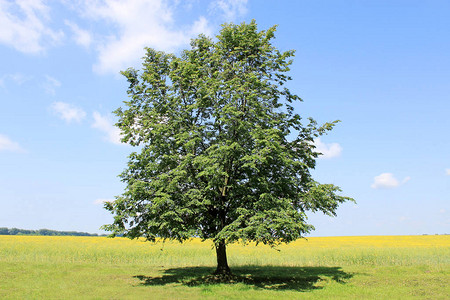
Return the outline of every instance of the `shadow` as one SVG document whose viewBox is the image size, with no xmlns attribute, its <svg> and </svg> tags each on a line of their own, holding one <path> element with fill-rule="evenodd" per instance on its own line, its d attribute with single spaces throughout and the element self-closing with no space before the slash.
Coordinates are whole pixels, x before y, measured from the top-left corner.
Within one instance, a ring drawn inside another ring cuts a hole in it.
<svg viewBox="0 0 450 300">
<path fill-rule="evenodd" d="M 141 280 L 140 285 L 151 286 L 160 286 L 170 284 L 180 284 L 190 286 L 196 286 L 216 284 L 234 284 L 241 283 L 256 288 L 276 290 L 288 290 L 305 291 L 317 289 L 321 289 L 321 286 L 315 286 L 321 281 L 333 281 L 344 284 L 355 274 L 345 272 L 339 267 L 293 267 L 271 266 L 245 266 L 241 267 L 232 267 L 233 275 L 226 278 L 210 275 L 215 269 L 210 267 L 190 267 L 165 269 L 162 276 L 156 277 L 141 275 L 133 276 Z"/>
</svg>

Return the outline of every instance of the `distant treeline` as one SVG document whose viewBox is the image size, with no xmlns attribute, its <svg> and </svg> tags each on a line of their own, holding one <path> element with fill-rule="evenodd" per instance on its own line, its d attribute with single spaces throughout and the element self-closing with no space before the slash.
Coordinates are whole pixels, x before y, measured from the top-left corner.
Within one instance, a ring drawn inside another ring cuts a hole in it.
<svg viewBox="0 0 450 300">
<path fill-rule="evenodd" d="M 5 227 L 0 227 L 0 235 L 30 235 L 51 236 L 105 236 L 103 235 L 93 234 L 85 232 L 67 231 L 58 231 L 46 229 L 32 230 L 13 228 L 10 229 Z"/>
</svg>

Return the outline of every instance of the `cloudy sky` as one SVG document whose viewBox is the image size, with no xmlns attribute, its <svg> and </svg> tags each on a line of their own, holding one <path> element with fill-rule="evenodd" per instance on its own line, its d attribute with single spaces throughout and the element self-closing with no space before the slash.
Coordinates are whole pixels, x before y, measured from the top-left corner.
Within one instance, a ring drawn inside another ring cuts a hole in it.
<svg viewBox="0 0 450 300">
<path fill-rule="evenodd" d="M 290 88 L 305 100 L 295 108 L 304 117 L 313 117 L 319 122 L 342 120 L 333 132 L 315 142 L 323 154 L 314 173 L 319 182 L 340 185 L 345 194 L 356 199 L 357 204 L 345 204 L 339 210 L 336 219 L 312 214 L 309 219 L 317 228 L 312 236 L 341 235 L 430 234 L 450 232 L 450 3 L 445 1 L 298 1 L 216 0 L 212 1 L 112 0 L 49 1 L 41 0 L 0 0 L 0 227 L 9 227 L 100 232 L 99 226 L 111 222 L 112 216 L 102 208 L 102 203 L 120 194 L 124 187 L 117 176 L 123 170 L 132 147 L 120 143 L 120 132 L 113 126 L 115 119 L 111 113 L 126 100 L 126 81 L 118 72 L 131 66 L 138 67 L 145 47 L 176 53 L 189 46 L 189 40 L 200 33 L 215 36 L 224 22 L 241 22 L 255 19 L 261 30 L 278 23 L 275 44 L 281 50 L 296 49 Z"/>
</svg>

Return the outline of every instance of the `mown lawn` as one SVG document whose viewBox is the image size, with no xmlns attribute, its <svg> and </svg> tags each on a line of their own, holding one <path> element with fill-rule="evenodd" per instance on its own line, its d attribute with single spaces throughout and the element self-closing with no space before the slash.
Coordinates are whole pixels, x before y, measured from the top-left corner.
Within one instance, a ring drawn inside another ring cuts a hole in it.
<svg viewBox="0 0 450 300">
<path fill-rule="evenodd" d="M 0 236 L 0 299 L 7 299 L 239 299 L 406 299 L 410 298 L 425 299 L 450 299 L 450 236 L 395 236 L 339 237 L 310 238 L 273 249 L 262 245 L 232 245 L 228 247 L 229 263 L 236 277 L 233 283 L 217 283 L 210 275 L 214 269 L 215 253 L 210 242 L 203 243 L 196 239 L 182 245 L 174 242 L 152 244 L 147 242 L 118 238 L 112 239 L 101 237 L 64 237 Z"/>
</svg>

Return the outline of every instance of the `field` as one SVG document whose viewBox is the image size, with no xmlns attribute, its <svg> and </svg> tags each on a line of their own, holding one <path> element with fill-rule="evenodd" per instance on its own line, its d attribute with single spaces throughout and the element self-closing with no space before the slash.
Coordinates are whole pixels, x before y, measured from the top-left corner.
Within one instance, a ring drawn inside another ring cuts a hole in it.
<svg viewBox="0 0 450 300">
<path fill-rule="evenodd" d="M 215 253 L 210 242 L 204 242 L 194 239 L 182 245 L 176 242 L 152 243 L 122 238 L 88 237 L 4 236 L 0 236 L 0 299 L 7 299 L 231 299 L 410 299 L 450 299 L 450 235 L 432 236 L 382 236 L 309 238 L 273 249 L 262 245 L 229 245 L 228 250 L 228 259 L 236 280 L 230 283 L 219 283 L 212 281 L 210 276 L 215 266 Z"/>
</svg>

